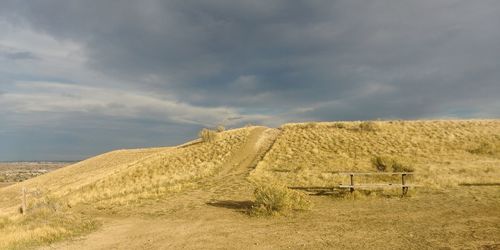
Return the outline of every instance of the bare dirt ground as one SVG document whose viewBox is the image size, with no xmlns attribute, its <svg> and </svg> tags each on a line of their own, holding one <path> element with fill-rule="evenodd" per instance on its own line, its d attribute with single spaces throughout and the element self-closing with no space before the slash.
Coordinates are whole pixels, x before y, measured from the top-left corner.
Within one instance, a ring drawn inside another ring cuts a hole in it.
<svg viewBox="0 0 500 250">
<path fill-rule="evenodd" d="M 195 187 L 160 200 L 141 203 L 134 208 L 93 211 L 87 211 L 101 219 L 104 225 L 97 231 L 86 236 L 48 246 L 42 249 L 234 249 L 358 249 L 362 248 L 375 249 L 500 249 L 500 190 L 499 186 L 462 187 L 445 190 L 424 190 L 414 193 L 410 197 L 343 199 L 336 199 L 329 196 L 311 196 L 314 206 L 311 211 L 293 213 L 287 216 L 257 218 L 249 216 L 246 211 L 252 204 L 253 186 L 246 178 L 273 142 L 278 131 L 271 129 L 259 128 L 253 130 L 249 140 L 235 157 L 227 163 L 224 169 L 214 177 L 200 181 Z"/>
</svg>

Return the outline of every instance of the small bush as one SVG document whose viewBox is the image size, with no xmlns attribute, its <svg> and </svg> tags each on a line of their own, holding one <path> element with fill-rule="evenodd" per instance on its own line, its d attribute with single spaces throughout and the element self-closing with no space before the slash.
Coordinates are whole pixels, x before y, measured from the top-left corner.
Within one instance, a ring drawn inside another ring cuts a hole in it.
<svg viewBox="0 0 500 250">
<path fill-rule="evenodd" d="M 468 150 L 470 153 L 475 154 L 482 154 L 491 155 L 495 154 L 497 150 L 494 144 L 486 142 L 483 142 L 476 148 Z"/>
<path fill-rule="evenodd" d="M 395 161 L 394 160 L 392 167 L 393 172 L 414 172 L 415 170 L 413 166 L 405 164 Z"/>
<path fill-rule="evenodd" d="M 199 135 L 203 142 L 211 142 L 215 141 L 217 134 L 217 132 L 216 131 L 204 128 L 199 133 Z"/>
<path fill-rule="evenodd" d="M 216 129 L 216 131 L 220 133 L 221 132 L 225 131 L 225 127 L 222 125 L 218 125 Z"/>
<path fill-rule="evenodd" d="M 385 172 L 389 172 L 392 168 L 393 164 L 393 160 L 391 158 L 383 156 L 377 156 L 372 159 L 372 164 L 376 169 L 378 171 Z"/>
<path fill-rule="evenodd" d="M 359 124 L 359 130 L 362 131 L 372 132 L 378 130 L 378 126 L 375 122 L 371 121 L 366 121 Z"/>
<path fill-rule="evenodd" d="M 306 195 L 297 191 L 288 189 L 286 186 L 278 184 L 265 184 L 257 187 L 254 193 L 256 201 L 252 207 L 251 213 L 255 215 L 275 215 L 285 213 L 291 210 L 307 210 L 311 208 L 311 203 Z"/>
<path fill-rule="evenodd" d="M 340 129 L 342 129 L 346 128 L 346 125 L 343 123 L 337 122 L 333 124 L 332 127 Z"/>
<path fill-rule="evenodd" d="M 389 157 L 383 156 L 377 156 L 373 158 L 372 159 L 372 165 L 375 167 L 377 171 L 386 172 L 391 172 L 389 171 L 398 172 L 414 172 L 415 170 L 412 166 L 406 163 L 401 162 Z"/>
</svg>

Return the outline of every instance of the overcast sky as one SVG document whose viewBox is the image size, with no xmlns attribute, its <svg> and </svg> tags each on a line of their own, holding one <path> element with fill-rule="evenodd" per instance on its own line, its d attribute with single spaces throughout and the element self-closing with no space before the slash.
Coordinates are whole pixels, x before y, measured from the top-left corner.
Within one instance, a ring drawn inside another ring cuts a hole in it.
<svg viewBox="0 0 500 250">
<path fill-rule="evenodd" d="M 379 119 L 476 118 L 500 118 L 500 0 L 425 0 L 405 1 L 397 0 L 359 1 L 355 0 L 251 1 L 221 0 L 194 1 L 188 0 L 112 0 L 0 0 L 0 160 L 76 160 L 114 149 L 178 144 L 196 137 L 199 128 L 221 124 L 231 128 L 249 123 L 276 126 L 284 122 L 313 120 L 318 121 Z"/>
</svg>

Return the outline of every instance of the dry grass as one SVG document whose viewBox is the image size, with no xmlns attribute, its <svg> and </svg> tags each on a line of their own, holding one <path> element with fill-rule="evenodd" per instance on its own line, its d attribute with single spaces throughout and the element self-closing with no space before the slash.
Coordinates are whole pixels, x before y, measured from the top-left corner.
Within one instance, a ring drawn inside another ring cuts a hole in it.
<svg viewBox="0 0 500 250">
<path fill-rule="evenodd" d="M 406 162 L 387 156 L 377 156 L 371 159 L 371 161 L 373 166 L 377 171 L 386 172 L 413 172 L 415 171 L 414 167 L 412 167 L 410 163 Z"/>
<path fill-rule="evenodd" d="M 21 249 L 28 248 L 44 244 L 50 244 L 64 238 L 70 237 L 90 232 L 99 226 L 98 222 L 78 212 L 70 210 L 66 203 L 62 202 L 57 198 L 47 195 L 42 194 L 37 190 L 38 195 L 28 200 L 26 215 L 21 215 L 20 213 L 0 216 L 0 249 Z"/>
<path fill-rule="evenodd" d="M 292 210 L 307 210 L 311 208 L 311 202 L 305 194 L 294 190 L 288 189 L 285 185 L 276 183 L 262 183 L 257 186 L 254 193 L 255 197 L 255 201 L 250 213 L 257 216 L 262 216 L 284 214 Z"/>
<path fill-rule="evenodd" d="M 248 130 L 244 129 L 222 132 L 218 134 L 217 140 L 207 143 L 194 144 L 192 146 L 180 148 L 163 153 L 158 153 L 129 165 L 128 167 L 124 169 L 90 184 L 75 192 L 68 194 L 69 203 L 92 202 L 94 205 L 97 201 L 100 206 L 121 206 L 141 200 L 154 199 L 166 194 L 180 190 L 185 185 L 190 185 L 195 181 L 214 174 L 221 169 L 224 163 L 232 156 L 232 152 L 241 146 L 245 141 L 248 134 Z"/>
<path fill-rule="evenodd" d="M 282 126 L 282 134 L 252 175 L 253 179 L 259 180 L 278 181 L 294 186 L 329 186 L 340 183 L 347 183 L 347 179 L 334 173 L 345 171 L 375 171 L 372 164 L 372 159 L 377 156 L 389 156 L 399 162 L 411 167 L 418 173 L 414 181 L 425 186 L 436 187 L 456 186 L 461 183 L 500 183 L 500 154 L 498 150 L 500 143 L 500 120 L 473 120 L 471 121 L 390 121 L 315 123 L 287 124 Z"/>
<path fill-rule="evenodd" d="M 66 199 L 69 204 L 73 205 L 83 202 L 105 201 L 114 205 L 122 205 L 131 201 L 141 199 L 147 199 L 160 196 L 169 192 L 178 191 L 183 185 L 187 185 L 196 180 L 216 173 L 227 159 L 232 156 L 232 152 L 244 143 L 248 134 L 248 129 L 239 129 L 219 133 L 217 140 L 210 143 L 200 143 L 178 148 L 163 148 L 113 151 L 76 164 L 22 183 L 5 188 L 1 190 L 2 196 L 0 200 L 0 208 L 11 206 L 11 210 L 18 205 L 19 195 L 22 186 L 33 188 L 44 187 L 45 192 L 61 199 Z"/>
<path fill-rule="evenodd" d="M 202 142 L 211 142 L 215 141 L 217 137 L 217 131 L 212 130 L 205 128 L 199 132 L 199 137 L 201 138 Z M 221 130 L 220 132 L 222 132 Z"/>
</svg>

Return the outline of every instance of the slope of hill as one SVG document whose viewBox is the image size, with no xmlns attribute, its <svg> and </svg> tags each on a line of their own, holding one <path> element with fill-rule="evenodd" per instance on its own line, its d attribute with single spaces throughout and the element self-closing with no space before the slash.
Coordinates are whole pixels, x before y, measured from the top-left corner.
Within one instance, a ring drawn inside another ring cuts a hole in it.
<svg viewBox="0 0 500 250">
<path fill-rule="evenodd" d="M 58 170 L 51 173 L 40 176 L 2 189 L 0 199 L 0 207 L 19 206 L 19 197 L 21 188 L 25 187 L 29 189 L 37 189 L 54 194 L 59 194 L 67 190 L 76 190 L 95 181 L 106 177 L 114 172 L 126 167 L 131 164 L 142 159 L 154 154 L 162 152 L 168 152 L 172 148 L 150 148 L 146 149 L 116 150 L 77 163 Z"/>
<path fill-rule="evenodd" d="M 329 185 L 340 181 L 334 172 L 351 171 L 377 171 L 372 165 L 372 158 L 379 156 L 389 157 L 415 169 L 418 183 L 428 186 L 455 186 L 461 183 L 477 183 L 500 182 L 500 121 L 495 120 L 448 121 L 385 121 L 363 122 L 332 122 L 288 124 L 282 126 L 282 133 L 271 150 L 259 164 L 252 176 L 257 179 L 277 180 L 293 185 Z"/>
</svg>

